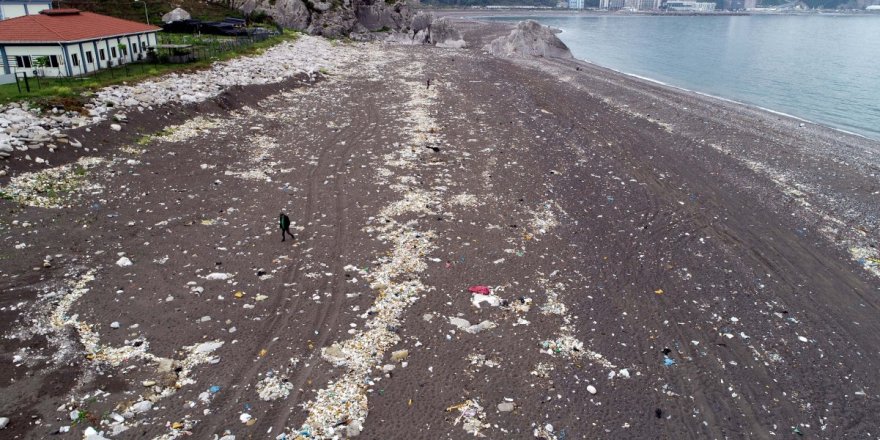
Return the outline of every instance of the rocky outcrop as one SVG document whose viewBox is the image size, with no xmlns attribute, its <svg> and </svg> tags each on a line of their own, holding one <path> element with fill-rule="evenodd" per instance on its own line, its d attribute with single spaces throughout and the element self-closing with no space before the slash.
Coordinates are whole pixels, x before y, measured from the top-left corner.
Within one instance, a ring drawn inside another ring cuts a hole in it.
<svg viewBox="0 0 880 440">
<path fill-rule="evenodd" d="M 367 34 L 378 31 L 404 30 L 408 28 L 412 13 L 410 9 L 403 1 L 389 0 L 334 0 L 328 1 L 306 0 L 226 0 L 230 6 L 247 14 L 265 13 L 281 26 L 305 31 L 311 34 L 332 37 L 354 36 L 351 34 Z"/>
<path fill-rule="evenodd" d="M 355 7 L 355 16 L 357 17 L 359 24 L 369 31 L 376 31 L 385 29 L 390 30 L 403 30 L 408 26 L 412 14 L 407 6 L 401 3 L 397 3 L 390 5 L 383 0 L 369 4 L 366 2 L 362 2 Z"/>
<path fill-rule="evenodd" d="M 552 29 L 544 26 L 533 20 L 527 20 L 518 23 L 515 28 L 509 35 L 497 38 L 484 46 L 485 50 L 496 56 L 509 57 L 533 57 L 572 58 L 572 54 L 566 45 L 557 37 Z"/>
<path fill-rule="evenodd" d="M 402 44 L 431 44 L 439 47 L 456 48 L 463 48 L 468 46 L 461 33 L 454 25 L 454 21 L 446 17 L 435 19 L 432 13 L 421 11 L 413 15 L 408 27 L 408 32 L 397 32 L 390 35 L 386 41 Z"/>
<path fill-rule="evenodd" d="M 458 29 L 455 28 L 452 21 L 448 17 L 444 17 L 432 22 L 429 29 L 429 42 L 434 45 L 440 47 L 461 48 L 466 47 L 466 43 Z"/>
<path fill-rule="evenodd" d="M 311 19 L 311 13 L 304 2 L 300 0 L 230 0 L 230 6 L 247 14 L 264 13 L 273 18 L 276 23 L 282 26 L 289 28 L 304 30 L 309 26 Z"/>
</svg>

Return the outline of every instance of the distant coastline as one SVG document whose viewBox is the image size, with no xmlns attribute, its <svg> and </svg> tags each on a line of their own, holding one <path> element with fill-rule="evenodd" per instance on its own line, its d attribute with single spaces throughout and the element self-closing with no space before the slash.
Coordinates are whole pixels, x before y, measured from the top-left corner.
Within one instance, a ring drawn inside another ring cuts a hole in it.
<svg viewBox="0 0 880 440">
<path fill-rule="evenodd" d="M 430 11 L 443 16 L 478 19 L 483 17 L 536 16 L 558 16 L 562 17 L 575 16 L 589 17 L 614 16 L 666 16 L 671 17 L 694 16 L 716 17 L 723 16 L 802 16 L 811 17 L 819 15 L 828 16 L 875 16 L 880 17 L 880 13 L 858 10 L 844 10 L 840 11 L 828 10 L 793 11 L 773 11 L 769 10 L 743 11 L 684 12 L 642 11 L 635 11 L 579 10 L 556 8 L 531 8 L 527 7 L 519 8 L 448 8 L 429 6 L 419 6 L 420 10 Z"/>
<path fill-rule="evenodd" d="M 806 100 L 800 103 L 798 107 L 779 102 L 779 98 L 754 96 L 755 89 L 747 87 L 737 92 L 690 82 L 685 78 L 677 78 L 675 73 L 663 69 L 659 71 L 647 70 L 650 66 L 644 66 L 640 69 L 626 64 L 615 63 L 605 57 L 592 58 L 589 54 L 577 50 L 579 38 L 570 34 L 565 22 L 574 27 L 577 20 L 569 23 L 566 19 L 587 18 L 595 17 L 604 18 L 646 17 L 651 15 L 642 14 L 572 13 L 566 14 L 564 10 L 554 14 L 536 10 L 529 14 L 517 13 L 523 11 L 505 11 L 500 14 L 493 10 L 477 14 L 455 14 L 450 16 L 460 19 L 493 22 L 511 22 L 520 19 L 533 18 L 559 30 L 561 39 L 569 45 L 575 58 L 581 61 L 621 74 L 658 84 L 667 87 L 761 110 L 778 115 L 792 118 L 804 123 L 821 125 L 838 132 L 874 141 L 880 140 L 878 133 L 870 124 L 870 112 L 859 106 L 857 111 L 850 107 L 840 106 L 836 112 L 852 110 L 857 117 L 844 121 L 835 116 L 835 110 L 816 111 L 815 101 Z M 837 99 L 841 102 L 847 102 L 848 94 L 838 95 L 826 95 L 827 99 Z M 722 17 L 726 15 L 715 14 L 714 17 Z M 437 14 L 447 16 L 443 11 Z M 856 105 L 850 102 L 846 105 Z M 861 106 L 867 105 L 862 101 Z"/>
</svg>

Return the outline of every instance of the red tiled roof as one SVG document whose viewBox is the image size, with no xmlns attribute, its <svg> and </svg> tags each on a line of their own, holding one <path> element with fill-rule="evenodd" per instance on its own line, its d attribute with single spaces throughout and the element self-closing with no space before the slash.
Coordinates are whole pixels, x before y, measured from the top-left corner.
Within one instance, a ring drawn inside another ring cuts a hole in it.
<svg viewBox="0 0 880 440">
<path fill-rule="evenodd" d="M 161 30 L 159 27 L 99 14 L 79 11 L 75 9 L 56 9 L 44 11 L 40 14 L 23 16 L 0 21 L 0 42 L 6 43 L 21 42 L 61 42 L 87 40 L 105 37 Z"/>
</svg>

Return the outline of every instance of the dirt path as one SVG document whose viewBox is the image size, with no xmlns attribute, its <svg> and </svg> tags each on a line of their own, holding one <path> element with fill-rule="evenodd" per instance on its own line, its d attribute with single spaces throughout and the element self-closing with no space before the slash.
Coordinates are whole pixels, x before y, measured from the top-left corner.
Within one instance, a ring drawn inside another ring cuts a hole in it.
<svg viewBox="0 0 880 440">
<path fill-rule="evenodd" d="M 0 416 L 10 417 L 9 438 L 41 438 L 66 428 L 79 437 L 89 425 L 111 438 L 220 438 L 325 438 L 358 434 L 364 438 L 637 438 L 699 438 L 864 437 L 877 431 L 879 361 L 877 279 L 828 235 L 819 194 L 794 195 L 767 171 L 764 153 L 734 146 L 736 138 L 763 145 L 787 145 L 796 141 L 729 123 L 701 137 L 699 113 L 674 113 L 692 98 L 600 81 L 602 73 L 562 66 L 555 76 L 473 51 L 365 45 L 360 57 L 315 84 L 302 80 L 227 93 L 221 102 L 146 113 L 126 126 L 115 142 L 102 134 L 101 163 L 69 170 L 89 183 L 60 208 L 23 207 L 3 200 L 0 287 L 0 362 L 15 366 L 1 370 Z M 278 212 L 290 214 L 297 240 L 279 240 Z M 789 159 L 825 164 L 822 154 L 788 148 Z M 852 200 L 872 201 L 869 186 L 850 194 Z M 638 106 L 653 92 L 654 118 Z M 487 284 L 494 295 L 472 295 L 467 288 Z"/>
</svg>

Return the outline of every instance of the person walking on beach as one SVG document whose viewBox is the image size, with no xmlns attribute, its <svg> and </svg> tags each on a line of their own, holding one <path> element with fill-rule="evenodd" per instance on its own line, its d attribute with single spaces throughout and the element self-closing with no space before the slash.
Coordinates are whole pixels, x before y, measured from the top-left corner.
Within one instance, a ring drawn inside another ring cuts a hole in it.
<svg viewBox="0 0 880 440">
<path fill-rule="evenodd" d="M 289 234 L 294 241 L 296 237 L 291 233 L 289 229 L 291 224 L 290 219 L 285 213 L 281 212 L 279 219 L 279 225 L 282 232 L 282 241 L 286 241 L 286 234 Z"/>
</svg>

